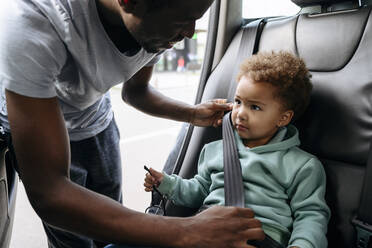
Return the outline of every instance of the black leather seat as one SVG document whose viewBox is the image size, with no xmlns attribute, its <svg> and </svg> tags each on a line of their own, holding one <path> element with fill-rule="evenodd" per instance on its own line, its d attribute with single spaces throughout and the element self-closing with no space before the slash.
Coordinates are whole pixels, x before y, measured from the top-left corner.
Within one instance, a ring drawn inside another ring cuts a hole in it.
<svg viewBox="0 0 372 248">
<path fill-rule="evenodd" d="M 353 247 L 356 237 L 356 233 L 351 222 L 356 213 L 360 200 L 369 148 L 372 137 L 372 23 L 370 6 L 358 7 L 358 1 L 317 0 L 319 1 L 291 0 L 302 7 L 302 12 L 296 16 L 285 18 L 273 18 L 265 20 L 261 33 L 259 31 L 256 47 L 258 51 L 269 50 L 287 50 L 291 51 L 304 59 L 313 76 L 312 80 L 314 88 L 310 105 L 304 116 L 294 124 L 300 129 L 302 148 L 318 156 L 323 163 L 327 174 L 327 200 L 332 212 L 328 233 L 329 247 Z M 231 85 L 232 73 L 236 65 L 234 62 L 241 46 L 242 29 L 235 36 L 221 61 L 209 78 L 203 93 L 202 101 L 217 98 L 225 98 L 232 99 L 235 85 Z M 207 128 L 194 128 L 179 174 L 183 177 L 190 178 L 196 173 L 197 160 L 201 149 L 205 143 L 221 138 L 221 129 Z M 193 211 L 167 204 L 167 212 L 171 215 L 185 216 Z M 252 35 L 251 40 L 257 38 Z M 318 13 L 308 13 L 314 11 Z"/>
</svg>

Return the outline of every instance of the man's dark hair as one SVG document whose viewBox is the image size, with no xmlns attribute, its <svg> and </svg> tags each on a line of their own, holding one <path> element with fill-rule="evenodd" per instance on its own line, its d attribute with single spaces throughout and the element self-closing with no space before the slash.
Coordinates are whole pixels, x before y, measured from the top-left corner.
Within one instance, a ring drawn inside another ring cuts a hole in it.
<svg viewBox="0 0 372 248">
<path fill-rule="evenodd" d="M 170 6 L 172 1 L 170 0 L 147 0 L 149 5 L 149 10 L 153 10 L 165 7 L 169 7 Z"/>
</svg>

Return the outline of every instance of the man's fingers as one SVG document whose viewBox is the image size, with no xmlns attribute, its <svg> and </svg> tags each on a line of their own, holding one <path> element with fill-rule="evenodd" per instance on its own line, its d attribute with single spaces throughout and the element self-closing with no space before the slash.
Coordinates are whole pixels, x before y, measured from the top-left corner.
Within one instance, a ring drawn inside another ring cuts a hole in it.
<svg viewBox="0 0 372 248">
<path fill-rule="evenodd" d="M 200 213 L 200 214 L 215 213 L 213 214 L 220 215 L 222 214 L 215 214 L 217 213 L 221 213 L 227 214 L 227 213 L 233 217 L 244 218 L 254 218 L 254 213 L 252 209 L 248 208 L 233 207 L 219 206 L 216 205 Z"/>
<path fill-rule="evenodd" d="M 237 211 L 237 216 L 239 216 L 243 218 L 254 218 L 254 213 L 252 209 L 248 208 L 235 208 L 235 211 Z"/>
<path fill-rule="evenodd" d="M 247 242 L 249 240 L 264 240 L 265 238 L 265 234 L 262 228 L 258 228 L 259 227 L 255 228 L 250 228 L 245 231 L 242 234 L 247 238 Z"/>
<path fill-rule="evenodd" d="M 259 241 L 264 240 L 265 236 L 265 234 L 262 228 L 251 228 L 243 232 L 244 237 L 246 237 L 245 243 L 246 245 L 246 247 L 256 247 L 255 245 L 260 242 L 256 242 Z"/>
<path fill-rule="evenodd" d="M 223 104 L 227 103 L 227 99 L 226 99 L 216 98 L 218 99 L 214 99 L 211 101 L 219 104 Z"/>
<path fill-rule="evenodd" d="M 247 225 L 246 223 L 246 227 L 250 229 L 251 228 L 261 228 L 262 226 L 262 224 L 258 219 L 252 218 L 250 220 L 249 218 Z"/>
<path fill-rule="evenodd" d="M 215 108 L 217 109 L 224 110 L 222 111 L 230 110 L 232 107 L 232 103 L 228 103 L 227 100 L 228 99 L 216 99 L 212 100 L 213 103 Z"/>
<path fill-rule="evenodd" d="M 213 108 L 217 111 L 226 111 L 231 110 L 231 108 L 230 104 L 222 104 L 213 102 Z"/>
</svg>

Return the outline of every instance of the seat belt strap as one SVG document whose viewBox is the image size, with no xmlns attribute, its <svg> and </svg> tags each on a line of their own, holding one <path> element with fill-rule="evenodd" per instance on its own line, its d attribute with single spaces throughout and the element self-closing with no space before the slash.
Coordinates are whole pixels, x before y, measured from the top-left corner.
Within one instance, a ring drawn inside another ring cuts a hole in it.
<svg viewBox="0 0 372 248">
<path fill-rule="evenodd" d="M 245 207 L 244 193 L 244 189 L 242 173 L 241 164 L 239 158 L 238 150 L 236 145 L 234 132 L 233 127 L 231 121 L 231 111 L 224 116 L 223 121 L 223 125 L 222 129 L 223 135 L 223 152 L 224 174 L 224 186 L 225 202 L 225 206 Z M 248 244 L 253 245 L 259 248 L 284 248 L 282 245 L 267 235 L 263 241 L 248 241 Z"/>
<path fill-rule="evenodd" d="M 234 134 L 230 118 L 231 112 L 230 112 L 223 117 L 223 157 L 224 167 L 225 199 L 225 206 L 231 206 L 244 207 L 245 204 L 241 168 L 240 162 L 236 145 L 234 138 Z M 260 35 L 259 30 L 260 25 L 264 19 L 260 19 L 249 23 L 243 27 L 243 31 L 238 50 L 237 51 L 237 56 L 228 94 L 229 97 L 234 95 L 237 85 L 236 78 L 239 68 L 239 66 L 244 59 L 252 55 L 257 49 L 258 39 Z"/>
<path fill-rule="evenodd" d="M 242 176 L 241 166 L 238 153 L 233 130 L 230 117 L 231 115 L 231 111 L 224 116 L 223 121 L 223 152 L 224 174 L 224 182 L 225 204 L 227 206 L 245 207 L 244 194 L 244 190 Z"/>
<path fill-rule="evenodd" d="M 235 66 L 233 69 L 232 79 L 230 85 L 228 95 L 229 97 L 234 96 L 237 85 L 236 79 L 239 69 L 240 65 L 243 61 L 245 59 L 256 53 L 258 48 L 257 47 L 264 19 L 259 19 L 249 23 L 243 27 L 242 36 L 240 42 L 239 48 L 237 51 L 237 56 L 235 62 L 234 61 Z"/>
<path fill-rule="evenodd" d="M 372 143 L 371 141 L 369 152 L 369 156 L 367 161 L 366 172 L 365 172 L 363 188 L 362 192 L 361 199 L 358 210 L 357 215 L 352 221 L 352 222 L 356 228 L 357 234 L 357 241 L 356 248 L 372 248 Z"/>
<path fill-rule="evenodd" d="M 222 125 L 223 147 L 224 178 L 225 206 L 245 207 L 244 189 L 241 164 L 239 158 L 238 150 L 236 145 L 234 132 L 231 120 L 231 111 L 224 116 Z M 251 23 L 244 27 L 233 74 L 229 90 L 228 96 L 233 96 L 237 87 L 236 76 L 239 69 L 239 66 L 243 60 L 257 51 L 257 46 L 262 29 L 263 19 L 262 19 L 251 22 Z M 263 248 L 285 248 L 270 237 L 266 235 L 266 238 L 262 241 L 252 241 L 256 247 Z"/>
</svg>

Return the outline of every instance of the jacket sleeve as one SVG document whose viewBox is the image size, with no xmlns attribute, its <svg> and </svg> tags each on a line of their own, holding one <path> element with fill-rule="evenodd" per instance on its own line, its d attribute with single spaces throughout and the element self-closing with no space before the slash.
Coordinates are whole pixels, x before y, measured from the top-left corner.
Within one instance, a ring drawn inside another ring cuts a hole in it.
<svg viewBox="0 0 372 248">
<path fill-rule="evenodd" d="M 326 177 L 322 164 L 318 159 L 312 158 L 300 169 L 295 177 L 291 186 L 288 191 L 290 200 L 290 205 L 294 219 L 292 232 L 288 247 L 297 246 L 301 248 L 327 248 L 327 240 L 326 235 L 328 222 L 330 218 L 330 211 L 325 201 Z"/>
<path fill-rule="evenodd" d="M 207 161 L 205 158 L 205 146 L 201 152 L 199 159 L 198 166 L 198 174 L 194 178 L 190 179 L 184 179 L 176 175 L 168 175 L 164 173 L 164 177 L 162 182 L 158 188 L 159 191 L 167 196 L 174 204 L 188 207 L 193 208 L 198 208 L 202 205 L 204 200 L 209 193 L 209 189 L 211 184 L 210 174 L 207 169 Z"/>
</svg>

